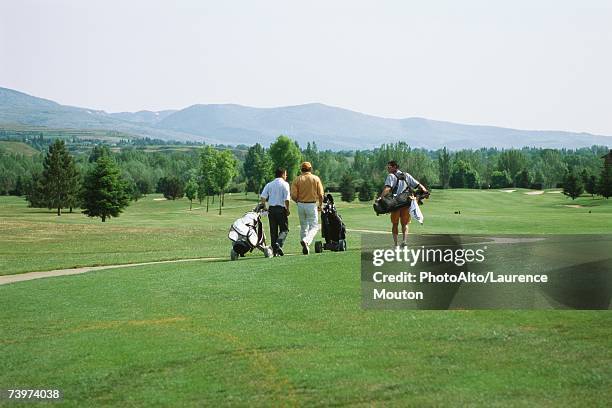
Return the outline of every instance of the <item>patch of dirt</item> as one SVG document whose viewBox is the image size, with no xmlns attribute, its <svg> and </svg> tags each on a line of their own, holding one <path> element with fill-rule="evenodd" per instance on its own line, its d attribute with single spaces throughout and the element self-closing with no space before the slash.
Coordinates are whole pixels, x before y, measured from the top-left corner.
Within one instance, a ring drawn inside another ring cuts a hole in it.
<svg viewBox="0 0 612 408">
<path fill-rule="evenodd" d="M 561 191 L 549 191 L 545 193 L 552 194 L 560 194 L 563 192 Z"/>
<path fill-rule="evenodd" d="M 514 190 L 498 190 L 501 192 L 511 193 L 517 191 L 513 189 Z"/>
<path fill-rule="evenodd" d="M 527 192 L 523 194 L 530 195 L 539 195 L 544 194 L 544 191 L 530 191 L 532 192 Z"/>
<path fill-rule="evenodd" d="M 581 205 L 564 205 L 565 207 L 574 208 L 585 208 Z"/>
</svg>

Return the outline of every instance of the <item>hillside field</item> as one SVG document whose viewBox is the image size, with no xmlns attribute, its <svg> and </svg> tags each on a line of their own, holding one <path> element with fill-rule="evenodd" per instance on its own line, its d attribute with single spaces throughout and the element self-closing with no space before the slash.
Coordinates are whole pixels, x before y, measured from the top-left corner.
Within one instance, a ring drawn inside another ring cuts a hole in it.
<svg viewBox="0 0 612 408">
<path fill-rule="evenodd" d="M 0 285 L 0 360 L 0 388 L 60 388 L 64 394 L 63 406 L 90 406 L 94 403 L 115 406 L 210 406 L 223 405 L 276 406 L 330 405 L 374 406 L 605 406 L 612 397 L 612 317 L 608 311 L 374 311 L 361 309 L 359 232 L 390 230 L 388 216 L 375 217 L 369 203 L 336 203 L 349 229 L 348 252 L 300 255 L 298 218 L 293 205 L 285 257 L 266 260 L 260 252 L 230 263 L 227 232 L 231 222 L 256 204 L 256 195 L 227 194 L 223 215 L 218 215 L 217 200 L 206 214 L 205 205 L 195 202 L 192 212 L 186 199 L 168 201 L 152 194 L 131 205 L 121 217 L 102 223 L 77 212 L 57 217 L 52 210 L 27 208 L 24 198 L 0 197 L 0 271 L 2 275 L 76 267 L 191 258 L 227 258 L 124 268 Z M 574 201 L 552 190 L 539 194 L 519 189 L 513 191 L 435 190 L 423 207 L 425 225 L 411 224 L 411 233 L 579 234 L 612 232 L 612 201 L 584 196 Z"/>
<path fill-rule="evenodd" d="M 8 153 L 17 154 L 21 154 L 27 156 L 33 156 L 41 153 L 27 144 L 22 142 L 10 141 L 0 141 L 0 150 L 3 150 Z"/>
</svg>

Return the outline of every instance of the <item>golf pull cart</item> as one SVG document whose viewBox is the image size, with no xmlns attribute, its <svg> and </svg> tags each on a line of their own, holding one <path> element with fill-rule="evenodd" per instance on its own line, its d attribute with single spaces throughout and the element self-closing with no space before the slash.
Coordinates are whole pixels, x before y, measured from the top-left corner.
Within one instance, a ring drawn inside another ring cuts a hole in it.
<svg viewBox="0 0 612 408">
<path fill-rule="evenodd" d="M 331 194 L 327 194 L 323 201 L 323 205 L 321 213 L 322 229 L 322 235 L 326 243 L 319 241 L 315 241 L 315 252 L 320 254 L 323 250 L 338 251 L 346 251 L 347 247 L 346 240 L 346 227 L 336 209 L 333 198 Z"/>
<path fill-rule="evenodd" d="M 266 245 L 266 243 L 261 216 L 265 214 L 265 207 L 259 203 L 253 211 L 248 212 L 234 222 L 230 228 L 228 237 L 232 242 L 232 247 L 230 253 L 230 259 L 235 260 L 240 257 L 244 257 L 246 253 L 251 252 L 255 249 L 261 250 L 266 258 L 272 257 L 272 249 Z"/>
</svg>

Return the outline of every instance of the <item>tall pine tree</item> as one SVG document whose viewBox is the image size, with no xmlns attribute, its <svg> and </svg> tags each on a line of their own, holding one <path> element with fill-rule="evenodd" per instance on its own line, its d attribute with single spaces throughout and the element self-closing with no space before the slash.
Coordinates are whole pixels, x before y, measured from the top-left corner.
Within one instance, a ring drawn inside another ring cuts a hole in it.
<svg viewBox="0 0 612 408">
<path fill-rule="evenodd" d="M 74 208 L 80 206 L 80 199 L 82 184 L 81 174 L 79 174 L 75 164 L 72 156 L 66 152 L 67 156 L 65 163 L 67 194 L 66 199 L 66 205 L 69 209 L 69 212 L 72 213 Z"/>
<path fill-rule="evenodd" d="M 340 189 L 341 197 L 342 201 L 350 202 L 354 201 L 355 197 L 355 186 L 352 178 L 349 173 L 345 173 L 342 178 L 340 184 Z"/>
<path fill-rule="evenodd" d="M 47 154 L 43 162 L 43 170 L 41 175 L 33 180 L 32 189 L 28 195 L 27 199 L 32 207 L 46 207 L 50 209 L 57 209 L 57 215 L 61 216 L 61 209 L 67 207 L 71 208 L 77 205 L 80 186 L 80 178 L 73 158 L 66 149 L 64 141 L 57 138 L 54 143 L 50 146 Z"/>
<path fill-rule="evenodd" d="M 445 189 L 449 187 L 449 182 L 451 175 L 451 158 L 445 146 L 442 151 L 440 151 L 438 158 L 439 179 L 441 187 Z"/>
<path fill-rule="evenodd" d="M 597 192 L 601 195 L 607 199 L 612 195 L 612 165 L 606 163 L 603 168 L 598 184 L 597 188 Z"/>
<path fill-rule="evenodd" d="M 369 181 L 365 180 L 364 180 L 359 189 L 358 196 L 359 201 L 365 202 L 374 200 L 375 191 L 374 187 L 372 185 Z"/>
<path fill-rule="evenodd" d="M 584 189 L 583 183 L 579 177 L 575 173 L 571 172 L 567 174 L 564 180 L 563 189 L 563 194 L 570 197 L 574 200 L 579 197 L 582 193 Z"/>
<path fill-rule="evenodd" d="M 105 154 L 98 158 L 94 167 L 86 176 L 83 187 L 83 213 L 90 217 L 100 217 L 103 223 L 107 218 L 118 217 L 125 207 L 129 206 L 129 199 L 126 182 L 121 177 L 120 170 L 112 158 Z"/>
</svg>

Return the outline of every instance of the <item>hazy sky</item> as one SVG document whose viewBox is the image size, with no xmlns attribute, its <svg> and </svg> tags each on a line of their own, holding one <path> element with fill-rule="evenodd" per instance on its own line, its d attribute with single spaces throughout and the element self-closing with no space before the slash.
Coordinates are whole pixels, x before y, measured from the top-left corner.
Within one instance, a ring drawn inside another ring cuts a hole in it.
<svg viewBox="0 0 612 408">
<path fill-rule="evenodd" d="M 196 1 L 0 0 L 0 85 L 66 104 L 110 111 L 178 109 L 197 103 L 230 103 L 267 107 L 319 102 L 379 116 L 399 118 L 416 116 L 472 124 L 488 124 L 526 129 L 554 129 L 612 135 L 612 0 L 410 1 L 290 1 Z"/>
</svg>

